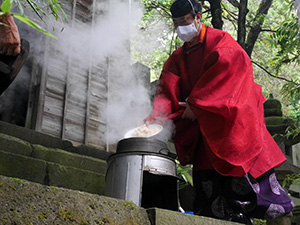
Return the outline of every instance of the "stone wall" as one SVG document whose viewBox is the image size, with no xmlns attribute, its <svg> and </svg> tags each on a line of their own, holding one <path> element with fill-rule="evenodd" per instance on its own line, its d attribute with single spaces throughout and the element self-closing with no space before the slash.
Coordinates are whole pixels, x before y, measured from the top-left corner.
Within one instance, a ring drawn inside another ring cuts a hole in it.
<svg viewBox="0 0 300 225">
<path fill-rule="evenodd" d="M 205 225 L 215 225 L 238 224 L 204 217 L 189 215 L 177 212 L 155 208 L 145 209 L 137 206 L 130 202 L 107 197 L 95 194 L 50 186 L 43 185 L 36 183 L 29 182 L 24 180 L 0 176 L 0 224 L 30 224 L 34 225 L 41 224 L 50 224 L 101 225 L 107 224 L 114 225 L 120 224 L 121 225 L 179 225 L 186 224 L 190 225 L 194 224 Z"/>
</svg>

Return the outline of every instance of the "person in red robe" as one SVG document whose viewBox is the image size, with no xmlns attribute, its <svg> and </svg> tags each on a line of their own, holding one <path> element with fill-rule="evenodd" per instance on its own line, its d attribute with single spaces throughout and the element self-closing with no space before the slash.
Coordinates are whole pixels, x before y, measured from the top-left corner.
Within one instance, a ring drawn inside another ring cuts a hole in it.
<svg viewBox="0 0 300 225">
<path fill-rule="evenodd" d="M 251 59 L 238 43 L 227 33 L 221 30 L 214 29 L 201 23 L 202 5 L 194 0 L 176 0 L 171 7 L 171 13 L 177 34 L 184 42 L 183 46 L 174 51 L 165 63 L 158 83 L 153 103 L 153 112 L 145 119 L 146 123 L 163 123 L 167 120 L 173 120 L 175 127 L 173 139 L 179 161 L 182 165 L 193 164 L 193 178 L 196 195 L 194 210 L 195 214 L 251 224 L 249 217 L 253 217 L 271 220 L 287 215 L 292 211 L 293 203 L 277 181 L 273 168 L 281 165 L 286 159 L 284 155 L 265 127 L 263 105 L 265 99 L 259 85 L 254 82 Z"/>
</svg>

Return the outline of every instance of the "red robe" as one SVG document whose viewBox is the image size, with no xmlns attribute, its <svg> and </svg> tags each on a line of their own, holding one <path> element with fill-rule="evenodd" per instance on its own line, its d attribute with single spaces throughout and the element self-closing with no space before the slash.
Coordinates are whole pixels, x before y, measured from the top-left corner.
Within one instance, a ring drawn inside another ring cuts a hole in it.
<svg viewBox="0 0 300 225">
<path fill-rule="evenodd" d="M 172 119 L 175 124 L 175 134 L 173 138 L 179 161 L 182 165 L 193 164 L 194 170 L 205 169 L 214 169 L 226 176 L 243 176 L 249 172 L 255 179 L 270 169 L 281 165 L 286 159 L 284 155 L 267 130 L 264 122 L 263 103 L 265 99 L 261 91 L 261 87 L 254 82 L 251 60 L 246 53 L 234 39 L 226 32 L 208 27 L 202 26 L 199 43 L 191 47 L 186 43 L 172 54 L 164 65 L 158 84 L 153 104 L 153 113 L 145 120 L 152 121 L 158 121 L 162 118 Z M 197 120 L 181 119 L 184 108 L 177 103 L 187 100 Z"/>
</svg>

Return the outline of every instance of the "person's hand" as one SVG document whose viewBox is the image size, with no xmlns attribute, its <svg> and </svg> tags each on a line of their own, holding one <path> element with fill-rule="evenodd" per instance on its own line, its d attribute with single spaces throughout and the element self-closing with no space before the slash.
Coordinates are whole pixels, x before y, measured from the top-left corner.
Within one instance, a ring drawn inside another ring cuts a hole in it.
<svg viewBox="0 0 300 225">
<path fill-rule="evenodd" d="M 147 127 L 149 127 L 150 123 L 149 121 L 144 121 L 144 125 Z"/>
<path fill-rule="evenodd" d="M 0 22 L 6 24 L 6 25 L 1 24 L 0 27 L 0 53 L 7 55 L 14 56 L 19 55 L 21 50 L 20 47 L 20 38 L 17 26 L 16 25 L 12 16 L 10 15 L 4 15 L 0 17 Z"/>
<path fill-rule="evenodd" d="M 191 109 L 188 103 L 189 102 L 179 102 L 179 105 L 185 107 L 185 109 L 181 117 L 186 119 L 190 119 L 194 121 L 196 119 L 195 115 Z"/>
</svg>

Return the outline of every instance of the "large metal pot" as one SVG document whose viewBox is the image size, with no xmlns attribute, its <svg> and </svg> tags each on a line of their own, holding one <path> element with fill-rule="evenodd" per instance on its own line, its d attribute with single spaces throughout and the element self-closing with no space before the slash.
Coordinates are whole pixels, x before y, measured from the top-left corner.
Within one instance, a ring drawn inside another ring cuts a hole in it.
<svg viewBox="0 0 300 225">
<path fill-rule="evenodd" d="M 169 151 L 165 142 L 156 139 L 144 138 L 127 138 L 119 141 L 117 147 L 117 152 L 109 157 L 107 160 L 108 166 L 106 176 L 106 195 L 108 196 L 127 200 L 132 202 L 139 206 L 146 207 L 157 207 L 176 210 L 177 206 L 177 173 L 175 159 L 169 156 Z"/>
</svg>

